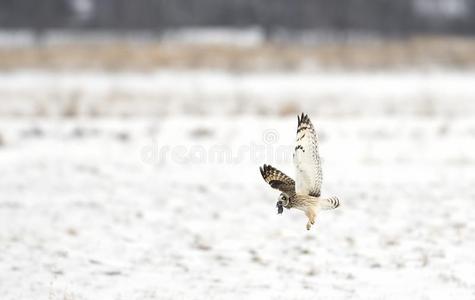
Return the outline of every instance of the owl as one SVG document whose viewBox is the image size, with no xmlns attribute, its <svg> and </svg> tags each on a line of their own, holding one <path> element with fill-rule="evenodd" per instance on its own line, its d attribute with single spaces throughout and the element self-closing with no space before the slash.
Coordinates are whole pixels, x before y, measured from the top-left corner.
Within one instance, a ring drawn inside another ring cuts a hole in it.
<svg viewBox="0 0 475 300">
<path fill-rule="evenodd" d="M 294 149 L 293 157 L 296 173 L 296 180 L 293 179 L 274 167 L 265 164 L 260 168 L 260 172 L 265 181 L 273 188 L 281 192 L 276 205 L 278 210 L 278 214 L 282 214 L 284 208 L 295 208 L 303 211 L 308 219 L 306 228 L 308 231 L 315 222 L 318 210 L 329 210 L 337 208 L 340 204 L 339 198 L 335 197 L 321 197 L 322 174 L 321 161 L 319 155 L 319 140 L 315 130 L 308 116 L 302 113 L 298 118 L 296 145 Z"/>
</svg>

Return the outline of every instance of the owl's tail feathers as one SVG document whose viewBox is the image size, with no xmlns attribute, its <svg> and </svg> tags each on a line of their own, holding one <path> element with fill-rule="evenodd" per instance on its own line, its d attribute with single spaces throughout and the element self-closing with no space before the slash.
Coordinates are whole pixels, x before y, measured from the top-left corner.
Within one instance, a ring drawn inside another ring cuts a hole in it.
<svg viewBox="0 0 475 300">
<path fill-rule="evenodd" d="M 326 210 L 330 210 L 339 207 L 340 203 L 339 198 L 334 196 L 332 197 L 319 199 L 319 205 L 321 209 Z"/>
</svg>

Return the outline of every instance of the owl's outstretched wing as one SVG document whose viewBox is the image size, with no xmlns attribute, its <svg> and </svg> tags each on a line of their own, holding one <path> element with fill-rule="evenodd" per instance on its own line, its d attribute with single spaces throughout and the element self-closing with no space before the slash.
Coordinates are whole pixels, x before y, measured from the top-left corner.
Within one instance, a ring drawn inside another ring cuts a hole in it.
<svg viewBox="0 0 475 300">
<path fill-rule="evenodd" d="M 318 137 L 314 128 L 310 120 L 307 115 L 302 113 L 298 118 L 297 137 L 294 155 L 294 162 L 296 169 L 296 192 L 300 194 L 305 194 L 317 197 L 319 197 L 321 192 L 322 176 L 322 172 L 321 163 L 318 151 L 319 143 Z"/>
<path fill-rule="evenodd" d="M 264 165 L 260 169 L 261 174 L 264 179 L 272 188 L 277 189 L 285 193 L 295 193 L 295 181 L 291 178 L 279 170 L 269 165 Z"/>
</svg>

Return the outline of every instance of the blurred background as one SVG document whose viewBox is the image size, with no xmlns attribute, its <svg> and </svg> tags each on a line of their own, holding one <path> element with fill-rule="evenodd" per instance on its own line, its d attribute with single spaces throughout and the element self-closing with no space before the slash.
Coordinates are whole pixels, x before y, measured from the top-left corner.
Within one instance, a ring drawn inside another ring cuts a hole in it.
<svg viewBox="0 0 475 300">
<path fill-rule="evenodd" d="M 226 1 L 214 0 L 192 1 L 142 0 L 136 1 L 88 0 L 0 1 L 0 67 L 3 71 L 0 83 L 0 97 L 16 104 L 1 105 L 0 115 L 116 115 L 225 114 L 294 114 L 300 111 L 323 115 L 388 113 L 423 114 L 434 112 L 445 114 L 466 114 L 474 111 L 471 77 L 463 76 L 474 67 L 475 3 L 465 0 L 352 1 L 348 0 L 329 1 Z M 410 81 L 402 85 L 391 84 L 400 80 Z M 447 86 L 439 85 L 440 80 L 447 80 Z M 395 75 L 401 72 L 413 77 Z M 369 107 L 360 104 L 370 102 Z"/>
<path fill-rule="evenodd" d="M 475 226 L 472 221 L 475 202 L 475 2 L 470 0 L 302 0 L 41 0 L 0 0 L 0 283 L 0 299 L 230 299 L 246 297 L 250 299 L 438 299 L 475 297 L 475 283 L 471 268 L 475 263 Z M 339 195 L 342 206 L 335 211 L 319 213 L 316 226 L 307 233 L 305 216 L 294 209 L 276 216 L 277 192 L 270 189 L 261 178 L 257 168 L 266 162 L 293 176 L 292 154 L 298 113 L 308 113 L 319 133 L 324 176 L 323 195 Z"/>
</svg>

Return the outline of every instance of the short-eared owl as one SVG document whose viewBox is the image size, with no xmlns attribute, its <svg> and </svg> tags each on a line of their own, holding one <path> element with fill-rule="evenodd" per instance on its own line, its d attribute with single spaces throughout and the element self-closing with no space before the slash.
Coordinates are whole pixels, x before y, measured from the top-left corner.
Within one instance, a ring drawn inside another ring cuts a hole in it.
<svg viewBox="0 0 475 300">
<path fill-rule="evenodd" d="M 283 207 L 288 209 L 295 208 L 304 211 L 308 219 L 306 227 L 308 231 L 315 222 L 316 216 L 319 209 L 336 209 L 339 205 L 339 199 L 336 197 L 329 197 L 325 198 L 321 197 L 322 173 L 321 164 L 318 149 L 319 140 L 314 128 L 310 120 L 307 115 L 302 113 L 298 118 L 297 135 L 296 144 L 293 156 L 296 170 L 296 182 L 291 178 L 279 170 L 269 165 L 264 165 L 260 167 L 260 171 L 265 181 L 273 188 L 281 191 L 277 204 L 279 214 L 283 213 Z"/>
</svg>

